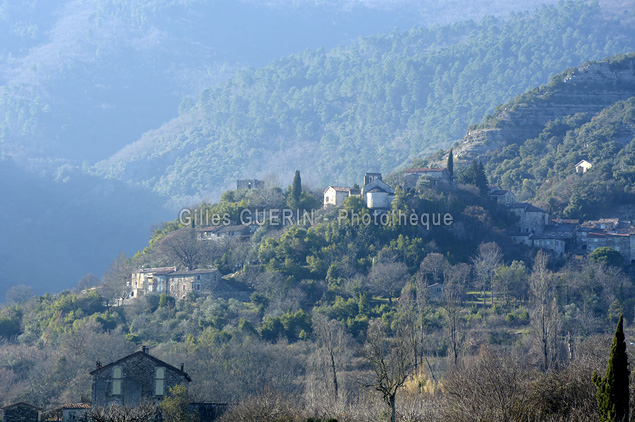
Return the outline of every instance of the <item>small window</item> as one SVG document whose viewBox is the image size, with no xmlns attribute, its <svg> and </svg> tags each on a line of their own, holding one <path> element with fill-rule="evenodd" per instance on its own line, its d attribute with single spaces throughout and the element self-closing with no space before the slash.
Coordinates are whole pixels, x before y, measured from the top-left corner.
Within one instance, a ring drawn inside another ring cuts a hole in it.
<svg viewBox="0 0 635 422">
<path fill-rule="evenodd" d="M 113 370 L 112 392 L 113 395 L 121 395 L 122 377 L 122 371 L 120 367 L 114 367 Z"/>
<path fill-rule="evenodd" d="M 201 287 L 200 284 L 196 284 L 196 290 L 199 291 L 200 291 Z"/>
<path fill-rule="evenodd" d="M 197 278 L 195 279 L 200 280 L 200 275 L 197 275 Z"/>
<path fill-rule="evenodd" d="M 164 394 L 165 369 L 163 368 L 157 368 L 155 374 L 155 395 L 159 396 L 163 396 Z"/>
</svg>

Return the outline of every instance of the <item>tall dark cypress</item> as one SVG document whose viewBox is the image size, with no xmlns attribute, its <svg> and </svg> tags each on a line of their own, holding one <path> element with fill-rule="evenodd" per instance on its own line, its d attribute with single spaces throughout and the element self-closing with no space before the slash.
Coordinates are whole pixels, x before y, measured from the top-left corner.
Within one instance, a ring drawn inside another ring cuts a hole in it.
<svg viewBox="0 0 635 422">
<path fill-rule="evenodd" d="M 302 191 L 301 184 L 301 180 L 300 171 L 296 169 L 295 173 L 292 186 L 292 196 L 296 203 L 299 203 L 301 196 Z"/>
<path fill-rule="evenodd" d="M 606 422 L 621 421 L 629 421 L 629 375 L 628 360 L 624 338 L 623 325 L 623 318 L 621 314 L 620 316 L 612 343 L 605 377 L 601 377 L 596 373 L 593 374 L 593 381 L 597 389 L 597 399 L 599 410 L 600 421 Z"/>
<path fill-rule="evenodd" d="M 447 163 L 447 168 L 450 178 L 450 180 L 453 180 L 454 171 L 453 156 L 453 151 L 451 148 L 450 150 Z"/>
</svg>

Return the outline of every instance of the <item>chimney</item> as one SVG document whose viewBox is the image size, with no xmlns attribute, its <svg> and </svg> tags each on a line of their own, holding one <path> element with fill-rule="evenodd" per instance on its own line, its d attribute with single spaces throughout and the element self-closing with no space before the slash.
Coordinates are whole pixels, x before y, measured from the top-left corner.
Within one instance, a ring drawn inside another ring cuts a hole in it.
<svg viewBox="0 0 635 422">
<path fill-rule="evenodd" d="M 102 366 L 101 361 L 96 361 L 96 369 L 100 369 Z"/>
<path fill-rule="evenodd" d="M 146 351 L 147 349 L 146 345 L 142 345 L 142 351 L 144 354 L 148 352 Z"/>
<path fill-rule="evenodd" d="M 184 363 L 181 363 L 181 367 L 180 368 L 182 373 L 184 370 Z"/>
</svg>

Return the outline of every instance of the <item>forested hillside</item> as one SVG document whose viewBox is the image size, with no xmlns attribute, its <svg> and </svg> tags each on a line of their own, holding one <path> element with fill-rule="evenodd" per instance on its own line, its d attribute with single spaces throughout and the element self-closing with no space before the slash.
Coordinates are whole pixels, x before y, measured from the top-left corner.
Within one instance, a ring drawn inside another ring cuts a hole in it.
<svg viewBox="0 0 635 422">
<path fill-rule="evenodd" d="M 528 0 L 520 3 L 491 5 L 484 1 L 470 3 L 474 8 L 464 8 L 465 0 L 450 0 L 422 7 L 416 1 L 382 2 L 313 1 L 293 2 L 284 0 L 279 2 L 183 0 L 156 1 L 104 0 L 75 1 L 65 0 L 45 3 L 3 1 L 0 5 L 0 119 L 0 152 L 27 158 L 56 158 L 79 166 L 84 160 L 92 164 L 137 139 L 142 133 L 177 115 L 176 109 L 183 95 L 197 95 L 204 88 L 226 79 L 238 69 L 247 66 L 261 66 L 274 59 L 310 48 L 331 47 L 351 42 L 360 36 L 388 32 L 399 25 L 405 29 L 417 24 L 428 26 L 472 18 L 479 19 L 488 14 L 504 16 L 513 11 L 522 11 L 553 0 Z"/>
<path fill-rule="evenodd" d="M 243 70 L 224 85 L 204 91 L 198 99 L 185 99 L 180 108 L 180 117 L 143 137 L 95 167 L 97 174 L 151 186 L 158 192 L 172 196 L 197 195 L 219 195 L 237 176 L 260 175 L 271 171 L 285 176 L 300 166 L 315 184 L 356 183 L 364 170 L 389 171 L 410 159 L 449 145 L 464 134 L 468 124 L 478 122 L 498 104 L 541 83 L 563 68 L 633 50 L 633 27 L 605 18 L 597 4 L 567 2 L 556 6 L 544 7 L 535 13 L 514 15 L 508 20 L 488 18 L 478 23 L 464 22 L 444 27 L 418 28 L 385 36 L 369 37 L 333 50 L 308 51 L 275 61 L 263 68 Z M 311 160 L 297 159 L 310 156 Z"/>
</svg>

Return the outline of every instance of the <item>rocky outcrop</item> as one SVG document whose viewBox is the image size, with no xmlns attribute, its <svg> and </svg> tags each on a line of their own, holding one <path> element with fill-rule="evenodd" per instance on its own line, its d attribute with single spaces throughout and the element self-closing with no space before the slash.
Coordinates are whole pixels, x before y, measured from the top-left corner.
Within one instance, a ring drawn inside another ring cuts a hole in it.
<svg viewBox="0 0 635 422">
<path fill-rule="evenodd" d="M 495 116 L 480 128 L 471 130 L 464 138 L 457 152 L 467 159 L 480 158 L 490 151 L 510 143 L 519 143 L 538 136 L 549 121 L 582 112 L 590 119 L 595 114 L 619 101 L 635 96 L 635 53 L 602 62 L 591 62 L 580 67 L 568 70 L 557 76 L 548 84 L 520 96 L 496 110 Z"/>
</svg>

